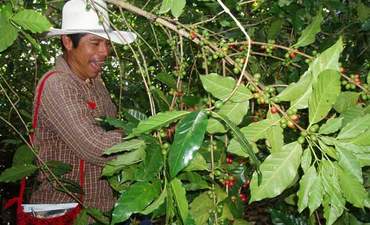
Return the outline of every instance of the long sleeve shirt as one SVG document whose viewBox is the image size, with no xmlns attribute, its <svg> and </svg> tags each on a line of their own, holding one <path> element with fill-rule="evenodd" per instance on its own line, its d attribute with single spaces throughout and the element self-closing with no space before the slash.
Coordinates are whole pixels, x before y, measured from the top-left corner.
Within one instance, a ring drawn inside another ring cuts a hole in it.
<svg viewBox="0 0 370 225">
<path fill-rule="evenodd" d="M 116 108 L 112 102 L 108 92 L 100 76 L 96 79 L 82 80 L 75 74 L 70 69 L 63 57 L 58 57 L 54 70 L 57 73 L 47 78 L 42 95 L 38 118 L 38 122 L 35 134 L 35 145 L 42 160 L 46 161 L 53 160 L 61 161 L 72 165 L 72 171 L 65 176 L 67 178 L 79 183 L 79 165 L 80 159 L 85 160 L 85 183 L 83 188 L 84 194 L 83 200 L 86 205 L 100 209 L 104 211 L 110 210 L 115 201 L 111 189 L 106 181 L 101 179 L 101 174 L 102 166 L 109 159 L 102 157 L 102 151 L 121 141 L 121 133 L 118 131 L 106 131 L 99 126 L 96 122 L 96 118 L 103 116 L 108 116 L 112 117 L 116 116 Z M 55 190 L 47 179 L 45 174 L 41 173 L 38 178 L 41 183 L 38 189 L 32 193 L 31 199 L 31 203 L 52 203 L 73 202 L 72 198 L 66 194 Z"/>
</svg>

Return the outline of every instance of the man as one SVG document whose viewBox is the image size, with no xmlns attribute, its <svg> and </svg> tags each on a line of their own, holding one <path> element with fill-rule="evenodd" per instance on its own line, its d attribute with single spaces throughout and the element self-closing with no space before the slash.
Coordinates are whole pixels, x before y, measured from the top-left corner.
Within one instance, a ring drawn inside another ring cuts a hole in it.
<svg viewBox="0 0 370 225">
<path fill-rule="evenodd" d="M 38 120 L 34 142 L 39 152 L 41 159 L 45 161 L 53 160 L 62 161 L 72 165 L 72 171 L 65 177 L 79 183 L 80 179 L 80 160 L 84 160 L 83 204 L 106 211 L 112 208 L 114 201 L 112 192 L 107 182 L 101 179 L 101 171 L 104 164 L 108 159 L 102 157 L 103 150 L 121 141 L 121 131 L 105 131 L 95 123 L 95 117 L 108 116 L 112 117 L 116 115 L 116 108 L 112 102 L 100 76 L 103 65 L 110 52 L 110 40 L 119 44 L 129 44 L 135 40 L 136 35 L 130 32 L 118 31 L 112 31 L 110 27 L 106 4 L 100 0 L 86 2 L 85 0 L 72 0 L 67 2 L 63 8 L 62 29 L 53 29 L 49 32 L 48 36 L 60 36 L 63 48 L 63 55 L 57 58 L 55 68 L 51 70 L 53 74 L 48 76 L 41 94 L 41 101 L 37 116 Z M 75 202 L 68 194 L 56 191 L 51 182 L 47 180 L 46 174 L 41 174 L 39 178 L 41 183 L 38 189 L 32 193 L 30 203 L 52 203 Z M 45 80 L 45 75 L 41 80 Z"/>
</svg>

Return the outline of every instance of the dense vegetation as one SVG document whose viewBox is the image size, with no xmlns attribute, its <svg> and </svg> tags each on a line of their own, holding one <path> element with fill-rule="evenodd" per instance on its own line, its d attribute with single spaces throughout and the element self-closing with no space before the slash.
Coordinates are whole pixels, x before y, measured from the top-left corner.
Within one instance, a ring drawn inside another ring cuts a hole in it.
<svg viewBox="0 0 370 225">
<path fill-rule="evenodd" d="M 273 1 L 253 0 L 197 1 L 193 0 L 129 1 L 108 0 L 115 29 L 131 29 L 139 35 L 139 40 L 130 46 L 114 46 L 111 57 L 104 70 L 104 80 L 120 113 L 119 119 L 103 118 L 97 120 L 108 129 L 113 126 L 123 129 L 128 135 L 122 143 L 105 151 L 105 155 L 117 155 L 116 159 L 107 164 L 102 172 L 119 197 L 112 214 L 106 217 L 96 210 L 87 208 L 77 222 L 84 225 L 87 214 L 95 216 L 102 224 L 114 224 L 127 220 L 132 215 L 149 215 L 160 224 L 337 224 L 365 224 L 370 222 L 369 175 L 370 158 L 369 57 L 370 6 L 366 1 L 314 0 L 283 0 Z M 61 53 L 59 39 L 48 39 L 42 34 L 51 25 L 59 28 L 62 2 L 12 0 L 1 1 L 0 12 L 0 109 L 1 149 L 7 169 L 0 176 L 0 182 L 8 185 L 47 167 L 37 168 L 29 146 L 25 145 L 30 126 L 34 88 L 41 76 L 52 67 L 56 55 Z M 47 164 L 52 172 L 60 176 L 70 171 L 68 165 L 54 162 Z M 78 192 L 78 185 L 68 182 L 65 187 L 72 192 Z"/>
</svg>

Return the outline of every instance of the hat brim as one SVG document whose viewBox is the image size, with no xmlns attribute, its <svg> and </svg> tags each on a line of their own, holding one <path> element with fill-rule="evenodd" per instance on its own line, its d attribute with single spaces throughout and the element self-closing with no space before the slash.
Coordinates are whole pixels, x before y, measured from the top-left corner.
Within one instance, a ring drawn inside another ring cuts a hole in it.
<svg viewBox="0 0 370 225">
<path fill-rule="evenodd" d="M 133 42 L 137 37 L 136 33 L 125 31 L 111 31 L 107 32 L 99 30 L 67 30 L 51 28 L 51 29 L 47 34 L 48 37 L 57 36 L 70 34 L 81 33 L 90 33 L 114 42 L 120 44 L 129 44 Z"/>
</svg>

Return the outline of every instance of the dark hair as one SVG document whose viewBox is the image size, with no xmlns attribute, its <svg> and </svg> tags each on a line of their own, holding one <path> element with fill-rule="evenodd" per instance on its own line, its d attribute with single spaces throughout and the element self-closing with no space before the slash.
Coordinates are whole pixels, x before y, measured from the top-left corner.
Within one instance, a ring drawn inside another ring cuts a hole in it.
<svg viewBox="0 0 370 225">
<path fill-rule="evenodd" d="M 67 36 L 72 40 L 73 48 L 77 48 L 79 43 L 80 39 L 88 33 L 76 33 L 74 34 L 68 34 Z M 62 49 L 64 52 L 65 48 L 65 47 L 62 41 L 61 42 Z"/>
</svg>

